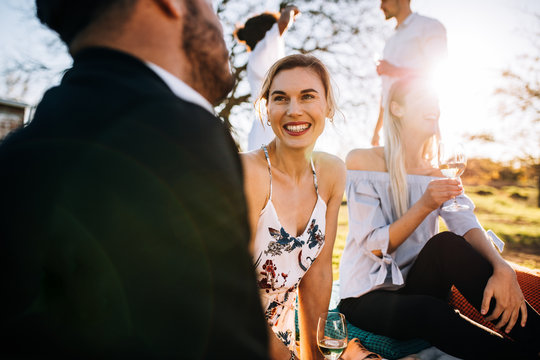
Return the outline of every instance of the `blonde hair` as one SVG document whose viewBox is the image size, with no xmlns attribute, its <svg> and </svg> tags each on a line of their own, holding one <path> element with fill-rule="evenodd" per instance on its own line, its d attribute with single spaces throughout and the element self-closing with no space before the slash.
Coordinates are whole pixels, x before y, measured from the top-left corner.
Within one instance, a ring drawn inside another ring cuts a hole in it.
<svg viewBox="0 0 540 360">
<path fill-rule="evenodd" d="M 317 58 L 311 55 L 299 54 L 294 54 L 282 58 L 275 63 L 268 71 L 265 78 L 259 95 L 255 103 L 256 108 L 260 118 L 262 119 L 262 112 L 268 102 L 270 88 L 275 77 L 279 72 L 296 68 L 306 68 L 318 75 L 324 87 L 328 111 L 327 118 L 332 119 L 336 111 L 338 111 L 334 93 L 331 83 L 330 73 L 324 64 Z"/>
<path fill-rule="evenodd" d="M 387 169 L 390 177 L 391 197 L 393 203 L 394 215 L 398 218 L 404 215 L 409 208 L 409 195 L 407 183 L 407 176 L 403 154 L 403 144 L 401 139 L 402 133 L 402 120 L 391 112 L 391 103 L 395 102 L 401 106 L 405 106 L 405 97 L 411 90 L 415 86 L 426 83 L 426 79 L 419 77 L 407 77 L 398 80 L 393 84 L 389 92 L 386 104 L 384 104 L 383 123 L 384 145 L 384 155 Z M 435 134 L 427 140 L 423 145 L 422 157 L 432 163 L 436 155 L 436 146 L 438 141 Z"/>
</svg>

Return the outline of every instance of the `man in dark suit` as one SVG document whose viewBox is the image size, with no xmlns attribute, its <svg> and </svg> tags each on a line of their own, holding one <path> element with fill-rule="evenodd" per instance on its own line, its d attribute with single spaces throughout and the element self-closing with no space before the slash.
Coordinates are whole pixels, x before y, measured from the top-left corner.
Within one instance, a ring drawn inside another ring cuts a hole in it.
<svg viewBox="0 0 540 360">
<path fill-rule="evenodd" d="M 36 111 L 34 119 L 27 127 L 10 135 L 0 146 L 0 183 L 2 194 L 0 209 L 0 288 L 0 357 L 111 358 L 241 358 L 252 359 L 267 358 L 267 336 L 248 248 L 249 233 L 240 164 L 233 141 L 210 106 L 224 97 L 233 85 L 222 30 L 208 0 L 36 0 L 38 17 L 61 36 L 74 58 L 73 66 L 64 76 L 60 85 L 48 90 Z"/>
</svg>

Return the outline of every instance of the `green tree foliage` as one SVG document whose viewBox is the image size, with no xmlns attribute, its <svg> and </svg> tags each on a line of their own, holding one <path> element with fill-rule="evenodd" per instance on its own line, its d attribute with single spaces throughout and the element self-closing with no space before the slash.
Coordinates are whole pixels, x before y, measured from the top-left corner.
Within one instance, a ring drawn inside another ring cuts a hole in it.
<svg viewBox="0 0 540 360">
<path fill-rule="evenodd" d="M 535 170 L 538 188 L 540 191 L 540 158 L 531 151 L 530 147 L 538 147 L 540 143 L 540 28 L 531 35 L 531 46 L 527 54 L 523 55 L 517 59 L 515 65 L 501 72 L 505 84 L 497 89 L 495 93 L 500 99 L 499 111 L 502 118 L 512 122 L 513 134 L 507 134 L 508 138 L 521 139 L 517 144 L 522 147 L 523 159 L 524 163 Z M 536 14 L 537 24 L 540 24 L 540 14 Z M 538 207 L 540 207 L 540 192 L 539 190 Z"/>
<path fill-rule="evenodd" d="M 301 13 L 286 35 L 286 54 L 297 53 L 310 53 L 320 58 L 329 68 L 338 91 L 338 103 L 347 118 L 354 118 L 360 128 L 357 133 L 365 132 L 368 104 L 377 103 L 377 81 L 374 69 L 373 54 L 382 49 L 385 32 L 389 30 L 381 20 L 378 0 L 298 0 L 291 3 L 297 6 Z M 236 79 L 236 85 L 227 99 L 217 107 L 219 116 L 230 126 L 237 138 L 245 137 L 255 114 L 253 109 L 246 77 L 246 65 L 248 57 L 245 47 L 234 39 L 233 32 L 236 25 L 244 22 L 250 17 L 264 11 L 278 11 L 278 8 L 267 8 L 268 3 L 254 0 L 220 0 L 217 5 L 217 11 L 223 25 L 227 43 L 231 53 L 231 62 L 233 73 Z"/>
</svg>

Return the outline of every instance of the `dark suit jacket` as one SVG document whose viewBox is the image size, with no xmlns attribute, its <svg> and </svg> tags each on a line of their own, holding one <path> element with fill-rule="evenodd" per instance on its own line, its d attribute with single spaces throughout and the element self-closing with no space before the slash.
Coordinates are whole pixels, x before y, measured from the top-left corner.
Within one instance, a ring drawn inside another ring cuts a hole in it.
<svg viewBox="0 0 540 360">
<path fill-rule="evenodd" d="M 61 84 L 46 93 L 30 125 L 10 135 L 0 146 L 0 236 L 1 316 L 0 355 L 111 358 L 137 357 L 216 358 L 266 358 L 266 329 L 257 292 L 253 267 L 247 249 L 249 234 L 240 162 L 233 141 L 218 119 L 199 106 L 184 101 L 175 96 L 160 78 L 142 62 L 124 53 L 98 48 L 84 50 L 75 57 L 73 67 L 64 76 Z"/>
</svg>

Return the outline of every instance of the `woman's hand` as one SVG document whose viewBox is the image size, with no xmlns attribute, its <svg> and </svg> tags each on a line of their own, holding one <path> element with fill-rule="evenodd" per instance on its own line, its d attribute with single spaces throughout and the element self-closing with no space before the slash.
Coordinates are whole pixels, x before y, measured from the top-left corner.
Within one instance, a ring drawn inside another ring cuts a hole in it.
<svg viewBox="0 0 540 360">
<path fill-rule="evenodd" d="M 290 13 L 292 11 L 294 12 L 293 15 L 294 16 L 298 15 L 300 12 L 298 8 L 294 5 L 288 5 L 282 9 L 281 12 L 286 12 Z"/>
<path fill-rule="evenodd" d="M 284 35 L 283 34 L 288 27 L 292 24 L 296 17 L 300 12 L 296 6 L 292 5 L 288 5 L 281 10 L 280 17 L 278 20 L 278 27 L 280 35 Z"/>
<path fill-rule="evenodd" d="M 461 194 L 463 190 L 463 186 L 459 180 L 451 179 L 438 179 L 430 181 L 426 190 L 418 202 L 431 211 L 432 211 L 438 208 L 445 202 Z"/>
<path fill-rule="evenodd" d="M 430 182 L 421 198 L 407 210 L 405 214 L 389 226 L 389 241 L 387 249 L 387 253 L 392 253 L 405 241 L 425 219 L 430 213 L 440 207 L 441 204 L 461 194 L 463 190 L 460 180 L 448 179 L 435 179 Z M 382 257 L 382 252 L 373 254 Z"/>
<path fill-rule="evenodd" d="M 517 281 L 516 275 L 513 269 L 508 265 L 499 268 L 495 268 L 493 274 L 490 278 L 484 290 L 484 294 L 481 308 L 481 312 L 484 316 L 488 313 L 491 299 L 494 298 L 496 306 L 486 320 L 491 321 L 499 319 L 499 321 L 495 324 L 496 328 L 500 329 L 506 325 L 505 332 L 509 333 L 516 323 L 521 311 L 521 326 L 524 327 L 527 320 L 527 310 L 524 297 Z"/>
<path fill-rule="evenodd" d="M 363 346 L 358 338 L 354 338 L 349 341 L 346 348 L 344 352 L 340 358 L 340 360 L 354 360 L 371 359 L 376 360 L 381 358 L 380 356 L 368 350 Z"/>
</svg>

